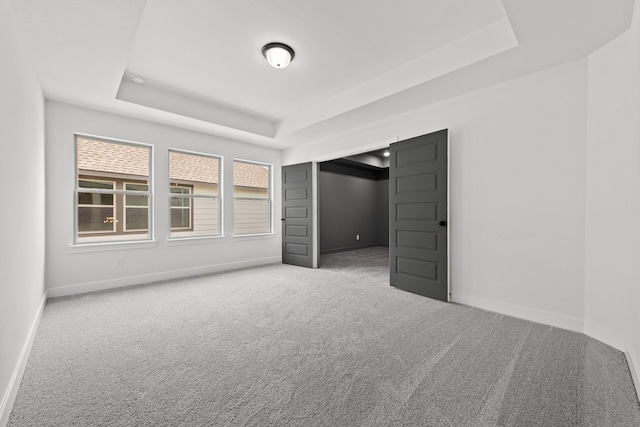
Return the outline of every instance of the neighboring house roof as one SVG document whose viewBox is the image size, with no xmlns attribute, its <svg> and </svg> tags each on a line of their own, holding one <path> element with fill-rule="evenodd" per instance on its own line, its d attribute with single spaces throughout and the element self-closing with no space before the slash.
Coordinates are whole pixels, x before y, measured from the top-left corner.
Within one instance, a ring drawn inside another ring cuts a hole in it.
<svg viewBox="0 0 640 427">
<path fill-rule="evenodd" d="M 91 171 L 143 176 L 149 176 L 149 149 L 126 144 L 114 143 L 80 137 L 77 137 L 78 170 Z M 170 179 L 175 180 L 209 183 L 218 183 L 219 169 L 219 162 L 217 158 L 170 151 Z M 234 185 L 238 186 L 258 188 L 269 188 L 269 167 L 243 162 L 234 162 Z"/>
<path fill-rule="evenodd" d="M 170 163 L 170 179 L 176 180 L 191 181 L 207 183 L 218 183 L 218 179 L 219 173 L 218 169 L 219 161 L 217 158 L 193 155 L 173 151 L 169 153 Z"/>
<path fill-rule="evenodd" d="M 240 162 L 234 162 L 234 185 L 238 186 L 260 188 L 269 188 L 269 167 L 255 164 Z"/>
<path fill-rule="evenodd" d="M 130 145 L 112 143 L 78 137 L 77 140 L 77 153 L 78 169 L 83 170 L 115 173 L 122 174 L 144 176 L 149 176 L 149 149 Z"/>
</svg>

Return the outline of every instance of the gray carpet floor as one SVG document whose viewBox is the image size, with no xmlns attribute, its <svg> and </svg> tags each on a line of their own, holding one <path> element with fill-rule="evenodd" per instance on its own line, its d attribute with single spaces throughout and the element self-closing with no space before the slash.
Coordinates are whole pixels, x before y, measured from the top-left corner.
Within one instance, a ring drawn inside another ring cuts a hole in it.
<svg viewBox="0 0 640 427">
<path fill-rule="evenodd" d="M 276 265 L 52 300 L 47 304 L 8 425 L 13 426 L 213 426 L 241 425 L 264 426 L 640 426 L 640 409 L 624 354 L 584 335 L 455 304 L 442 303 L 389 287 L 387 254 L 382 247 L 323 256 L 320 270 Z"/>
</svg>

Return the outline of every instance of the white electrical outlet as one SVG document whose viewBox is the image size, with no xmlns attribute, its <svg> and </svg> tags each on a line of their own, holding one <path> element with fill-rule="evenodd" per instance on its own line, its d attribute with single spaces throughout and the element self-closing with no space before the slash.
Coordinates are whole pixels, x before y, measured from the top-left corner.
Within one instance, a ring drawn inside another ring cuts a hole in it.
<svg viewBox="0 0 640 427">
<path fill-rule="evenodd" d="M 358 233 L 356 236 L 356 240 L 360 241 L 358 240 L 360 240 L 360 236 Z"/>
<path fill-rule="evenodd" d="M 115 267 L 123 267 L 124 265 L 124 258 L 122 257 L 117 257 L 115 261 Z"/>
</svg>

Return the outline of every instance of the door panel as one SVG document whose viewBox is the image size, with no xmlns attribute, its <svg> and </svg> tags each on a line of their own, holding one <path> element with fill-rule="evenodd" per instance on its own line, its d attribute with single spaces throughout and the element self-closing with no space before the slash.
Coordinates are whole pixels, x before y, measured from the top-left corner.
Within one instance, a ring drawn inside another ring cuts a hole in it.
<svg viewBox="0 0 640 427">
<path fill-rule="evenodd" d="M 312 230 L 312 163 L 301 164 L 282 167 L 282 263 L 308 267 L 313 267 L 313 257 L 312 245 L 313 241 Z"/>
<path fill-rule="evenodd" d="M 390 281 L 392 286 L 411 292 L 448 302 L 448 271 L 446 222 L 447 218 L 447 146 L 448 136 L 447 129 L 396 143 L 390 145 L 390 242 Z"/>
</svg>

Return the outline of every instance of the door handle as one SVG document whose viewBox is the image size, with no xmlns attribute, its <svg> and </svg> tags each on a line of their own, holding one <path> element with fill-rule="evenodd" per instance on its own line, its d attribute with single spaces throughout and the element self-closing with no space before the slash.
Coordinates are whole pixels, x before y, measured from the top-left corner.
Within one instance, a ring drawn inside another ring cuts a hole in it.
<svg viewBox="0 0 640 427">
<path fill-rule="evenodd" d="M 440 221 L 439 221 L 438 225 L 444 227 L 447 225 L 447 222 L 443 220 L 442 220 Z"/>
<path fill-rule="evenodd" d="M 285 221 L 285 218 L 281 218 L 281 221 Z"/>
</svg>

